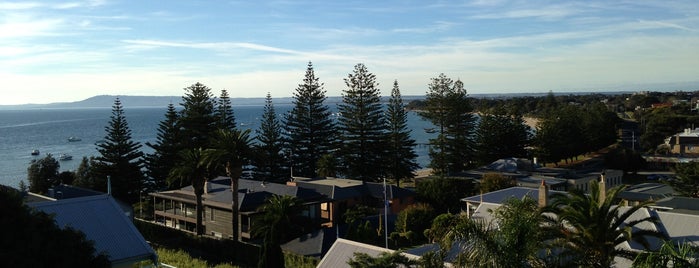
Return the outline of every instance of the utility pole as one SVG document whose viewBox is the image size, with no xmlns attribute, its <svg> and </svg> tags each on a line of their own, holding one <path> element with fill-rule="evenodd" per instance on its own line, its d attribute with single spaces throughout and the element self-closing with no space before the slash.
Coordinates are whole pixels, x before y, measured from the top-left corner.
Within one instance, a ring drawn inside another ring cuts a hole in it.
<svg viewBox="0 0 699 268">
<path fill-rule="evenodd" d="M 384 176 L 383 180 L 384 194 L 384 222 L 385 242 L 385 248 L 388 249 L 388 233 L 387 228 L 388 226 L 387 221 L 388 207 L 389 203 L 387 199 L 386 179 Z"/>
</svg>

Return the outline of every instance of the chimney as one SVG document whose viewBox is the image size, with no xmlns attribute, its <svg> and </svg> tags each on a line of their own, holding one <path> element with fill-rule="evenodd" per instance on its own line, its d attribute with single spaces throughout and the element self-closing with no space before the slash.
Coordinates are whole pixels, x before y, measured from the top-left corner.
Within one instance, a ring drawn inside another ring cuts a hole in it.
<svg viewBox="0 0 699 268">
<path fill-rule="evenodd" d="M 599 187 L 599 204 L 604 203 L 604 202 L 606 198 L 606 185 L 605 174 L 603 171 L 600 176 Z"/>
<path fill-rule="evenodd" d="M 548 205 L 548 200 L 549 190 L 545 182 L 545 179 L 541 178 L 541 183 L 539 187 L 538 196 L 539 194 L 538 203 L 539 207 L 542 208 Z"/>
<path fill-rule="evenodd" d="M 205 181 L 204 186 L 204 194 L 208 194 L 211 189 L 211 186 L 209 181 Z"/>
</svg>

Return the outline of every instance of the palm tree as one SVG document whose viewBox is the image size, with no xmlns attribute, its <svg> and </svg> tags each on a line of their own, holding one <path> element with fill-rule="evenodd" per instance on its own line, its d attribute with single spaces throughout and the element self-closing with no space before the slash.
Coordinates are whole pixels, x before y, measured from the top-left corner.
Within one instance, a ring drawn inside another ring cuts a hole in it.
<svg viewBox="0 0 699 268">
<path fill-rule="evenodd" d="M 285 196 L 273 195 L 268 199 L 266 204 L 261 207 L 257 210 L 263 213 L 261 217 L 256 220 L 253 231 L 253 236 L 260 236 L 263 238 L 262 255 L 259 259 L 258 267 L 284 267 L 284 259 L 281 248 L 281 244 L 284 239 L 284 235 L 292 230 L 293 218 L 299 214 L 301 210 L 301 201 L 293 196 Z"/>
<path fill-rule="evenodd" d="M 200 147 L 199 149 L 185 149 L 179 153 L 179 161 L 171 170 L 168 177 L 168 182 L 172 184 L 180 182 L 190 182 L 194 190 L 196 198 L 196 215 L 197 227 L 196 231 L 197 235 L 203 235 L 203 223 L 202 225 L 203 215 L 202 195 L 204 192 L 204 187 L 206 179 L 206 169 L 202 161 L 202 155 L 203 151 Z"/>
<path fill-rule="evenodd" d="M 238 215 L 238 209 L 239 205 L 238 194 L 239 180 L 242 175 L 243 167 L 251 154 L 251 149 L 252 139 L 250 136 L 250 129 L 242 130 L 235 129 L 229 130 L 220 129 L 216 131 L 211 142 L 211 148 L 206 150 L 203 157 L 204 163 L 211 169 L 218 169 L 223 168 L 227 176 L 231 178 L 232 204 L 232 215 L 233 217 L 232 226 L 233 240 L 239 240 Z"/>
<path fill-rule="evenodd" d="M 471 267 L 543 267 L 547 264 L 541 255 L 548 237 L 542 226 L 544 219 L 536 201 L 530 198 L 518 199 L 511 198 L 507 200 L 504 204 L 493 212 L 494 219 L 491 223 L 480 219 L 472 219 L 462 216 L 456 219 L 457 224 L 447 231 L 443 239 L 441 239 L 442 248 L 448 248 L 455 244 L 463 247 L 462 254 L 458 258 L 457 262 L 467 262 L 462 264 Z"/>
<path fill-rule="evenodd" d="M 686 268 L 693 267 L 699 267 L 699 247 L 693 246 L 690 242 L 680 243 L 676 243 L 672 241 L 666 240 L 661 246 L 658 251 L 646 251 L 639 254 L 633 262 L 633 267 L 643 268 L 664 267 Z"/>
<path fill-rule="evenodd" d="M 588 267 L 610 267 L 614 262 L 614 257 L 621 257 L 633 260 L 636 253 L 618 246 L 625 242 L 635 241 L 648 248 L 647 236 L 662 237 L 662 233 L 654 230 L 648 230 L 640 228 L 641 224 L 647 222 L 653 223 L 658 220 L 651 216 L 636 218 L 631 216 L 643 208 L 648 206 L 651 202 L 643 202 L 633 206 L 623 206 L 617 200 L 617 195 L 624 190 L 625 186 L 617 186 L 605 192 L 598 181 L 594 180 L 591 184 L 591 193 L 587 194 L 580 190 L 576 189 L 568 193 L 557 193 L 552 196 L 552 203 L 544 210 L 554 213 L 556 217 L 549 217 L 549 227 L 558 230 L 557 241 L 563 250 L 562 254 L 577 265 Z"/>
</svg>

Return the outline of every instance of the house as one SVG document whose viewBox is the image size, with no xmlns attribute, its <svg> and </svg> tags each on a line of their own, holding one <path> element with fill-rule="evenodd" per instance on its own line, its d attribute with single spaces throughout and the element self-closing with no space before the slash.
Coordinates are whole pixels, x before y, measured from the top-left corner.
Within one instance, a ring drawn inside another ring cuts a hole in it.
<svg viewBox="0 0 699 268">
<path fill-rule="evenodd" d="M 671 196 L 660 200 L 654 205 L 638 210 L 628 218 L 629 222 L 652 216 L 658 219 L 657 223 L 645 222 L 635 228 L 660 231 L 673 242 L 680 243 L 687 243 L 693 246 L 699 246 L 699 225 L 695 224 L 699 221 L 699 199 L 693 200 L 673 200 L 680 197 Z M 490 223 L 494 218 L 492 213 L 504 203 L 507 199 L 512 198 L 520 199 L 528 197 L 538 200 L 540 206 L 548 204 L 550 195 L 558 191 L 549 191 L 544 183 L 537 189 L 528 189 L 521 187 L 514 187 L 461 199 L 467 203 L 469 217 L 481 219 Z M 628 250 L 639 251 L 644 249 L 641 245 L 635 242 L 625 242 L 618 246 Z M 631 261 L 617 257 L 615 267 L 631 267 Z M 649 241 L 651 249 L 657 249 L 661 246 L 662 240 L 650 237 Z M 627 211 L 622 207 L 620 213 Z"/>
<path fill-rule="evenodd" d="M 323 225 L 327 227 L 331 227 L 343 222 L 341 218 L 347 209 L 358 204 L 361 204 L 378 209 L 382 215 L 385 209 L 385 205 L 384 198 L 388 202 L 389 214 L 397 214 L 410 205 L 414 204 L 416 193 L 413 191 L 393 185 L 384 185 L 383 183 L 367 182 L 356 180 L 329 177 L 315 178 L 306 178 L 296 177 L 291 181 L 286 184 L 308 189 L 312 189 L 326 196 L 328 200 L 320 205 L 321 217 L 327 222 Z"/>
<path fill-rule="evenodd" d="M 663 146 L 668 148 L 671 154 L 682 155 L 695 155 L 699 154 L 699 128 L 692 129 L 688 128 L 672 136 L 665 138 Z"/>
<path fill-rule="evenodd" d="M 238 231 L 240 239 L 248 241 L 253 239 L 251 232 L 253 228 L 255 218 L 262 213 L 258 209 L 273 195 L 293 196 L 301 200 L 303 204 L 302 215 L 317 228 L 326 227 L 334 227 L 343 222 L 342 215 L 348 209 L 358 204 L 363 204 L 377 208 L 382 214 L 384 210 L 384 194 L 388 202 L 389 214 L 396 214 L 415 202 L 415 192 L 391 185 L 353 180 L 334 178 L 295 178 L 286 184 L 272 183 L 243 179 L 239 179 L 239 208 Z M 229 238 L 233 236 L 232 215 L 232 192 L 230 186 L 230 177 L 220 177 L 206 182 L 202 197 L 204 234 L 220 238 Z M 178 189 L 148 194 L 153 198 L 155 221 L 170 227 L 191 232 L 196 232 L 196 199 L 192 186 L 188 186 Z"/>
<path fill-rule="evenodd" d="M 530 198 L 537 200 L 542 198 L 545 194 L 546 199 L 542 201 L 548 203 L 551 195 L 558 193 L 565 194 L 565 191 L 548 190 L 548 188 L 533 188 L 517 186 L 481 194 L 461 199 L 465 206 L 464 212 L 467 213 L 467 216 L 473 218 L 484 218 L 488 220 L 492 218 L 488 210 L 497 208 L 509 199 L 513 198 L 517 199 Z M 544 182 L 544 186 L 546 186 L 545 181 Z"/>
<path fill-rule="evenodd" d="M 589 192 L 589 185 L 592 180 L 598 180 L 603 174 L 608 188 L 622 184 L 623 172 L 622 170 L 594 168 L 594 166 L 587 169 L 575 170 L 571 169 L 544 167 L 540 166 L 535 162 L 519 158 L 507 158 L 495 161 L 488 165 L 472 170 L 467 171 L 462 175 L 472 178 L 479 182 L 484 174 L 494 173 L 513 178 L 518 186 L 533 188 L 537 188 L 541 181 L 545 180 L 550 189 L 562 191 L 568 191 L 574 189 L 578 189 Z"/>
<path fill-rule="evenodd" d="M 158 264 L 158 257 L 155 252 L 129 219 L 115 199 L 108 194 L 88 196 L 28 203 L 27 205 L 33 208 L 54 216 L 57 226 L 69 226 L 84 233 L 87 239 L 94 241 L 95 252 L 103 252 L 107 254 L 112 267 L 134 267 L 143 261 L 151 261 Z"/>
<path fill-rule="evenodd" d="M 255 217 L 261 213 L 257 209 L 265 203 L 267 199 L 273 195 L 293 196 L 299 199 L 303 204 L 302 215 L 313 221 L 321 222 L 320 208 L 322 203 L 327 203 L 327 198 L 314 190 L 282 184 L 240 179 L 238 193 L 238 210 L 239 210 L 237 231 L 241 239 L 250 240 L 252 236 L 251 232 Z M 202 196 L 204 233 L 219 238 L 229 238 L 233 236 L 232 215 L 232 203 L 231 179 L 227 177 L 219 177 L 205 183 L 205 191 Z M 192 185 L 180 189 L 153 193 L 148 193 L 153 199 L 155 220 L 169 227 L 192 232 L 196 231 L 196 199 Z"/>
</svg>

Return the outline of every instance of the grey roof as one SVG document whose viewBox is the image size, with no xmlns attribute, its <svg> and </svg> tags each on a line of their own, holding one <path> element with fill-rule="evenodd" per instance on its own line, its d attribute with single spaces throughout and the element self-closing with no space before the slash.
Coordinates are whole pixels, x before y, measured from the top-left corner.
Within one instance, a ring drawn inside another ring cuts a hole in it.
<svg viewBox="0 0 699 268">
<path fill-rule="evenodd" d="M 538 200 L 538 188 L 518 187 L 511 187 L 508 188 L 482 194 L 461 199 L 461 201 L 473 203 L 485 203 L 500 204 L 504 203 L 507 199 L 514 198 L 521 199 L 527 196 L 533 199 Z M 557 193 L 561 193 L 565 194 L 567 192 L 551 190 L 550 189 L 549 194 L 550 195 Z"/>
<path fill-rule="evenodd" d="M 337 200 L 344 200 L 363 196 L 362 186 L 355 186 L 341 187 L 336 185 L 332 185 L 320 184 L 310 182 L 302 181 L 297 181 L 297 186 L 308 189 L 312 189 L 332 199 Z"/>
<path fill-rule="evenodd" d="M 640 184 L 634 185 L 627 187 L 624 191 L 619 193 L 617 197 L 624 199 L 634 201 L 657 200 L 672 196 L 676 193 L 673 188 L 665 184 L 659 183 L 642 183 Z"/>
<path fill-rule="evenodd" d="M 661 207 L 665 210 L 670 209 L 675 212 L 680 211 L 686 214 L 699 214 L 699 198 L 695 198 L 676 196 L 672 196 L 655 201 L 653 205 L 655 207 Z"/>
<path fill-rule="evenodd" d="M 113 266 L 149 259 L 157 261 L 157 255 L 139 232 L 114 199 L 108 195 L 91 196 L 51 201 L 30 203 L 26 205 L 53 215 L 56 222 L 59 227 L 69 226 L 83 232 L 87 238 L 94 241 L 95 248 L 98 253 L 103 252 L 109 255 L 109 259 Z"/>
<path fill-rule="evenodd" d="M 322 228 L 309 233 L 305 234 L 282 245 L 282 249 L 297 254 L 321 259 L 326 254 L 337 238 L 336 229 L 332 228 Z"/>
<path fill-rule="evenodd" d="M 253 211 L 259 206 L 264 203 L 266 199 L 273 195 L 283 195 L 296 197 L 305 202 L 322 199 L 324 196 L 314 190 L 295 186 L 290 186 L 285 184 L 273 183 L 243 179 L 239 179 L 238 204 L 240 211 Z M 203 203 L 213 205 L 224 208 L 228 208 L 232 202 L 233 196 L 230 187 L 231 179 L 227 177 L 219 177 L 209 181 L 204 187 L 208 187 L 207 193 L 203 195 Z M 192 185 L 183 187 L 179 190 L 166 191 L 157 193 L 153 193 L 150 195 L 173 198 L 181 201 L 190 202 L 194 202 L 195 198 Z"/>
<path fill-rule="evenodd" d="M 441 247 L 439 243 L 433 243 L 431 244 L 426 244 L 413 248 L 405 250 L 405 253 L 421 257 L 430 252 L 436 252 L 441 250 Z M 448 263 L 451 263 L 455 261 L 460 253 L 466 248 L 466 244 L 460 241 L 455 241 L 449 249 L 443 260 Z"/>
<path fill-rule="evenodd" d="M 537 187 L 541 184 L 541 180 L 544 180 L 547 185 L 553 186 L 557 186 L 561 185 L 565 186 L 567 183 L 566 179 L 550 177 L 540 176 L 521 176 L 516 178 L 516 181 L 519 186 L 523 186 L 532 188 L 533 187 Z"/>
<path fill-rule="evenodd" d="M 386 195 L 388 199 L 393 199 L 411 196 L 415 196 L 416 194 L 415 192 L 404 188 L 397 187 L 394 185 L 385 185 L 387 191 Z M 369 196 L 380 199 L 384 199 L 384 187 L 383 183 L 366 182 L 365 185 L 366 189 L 368 192 Z"/>
<path fill-rule="evenodd" d="M 393 250 L 357 242 L 340 238 L 338 238 L 327 253 L 321 260 L 317 266 L 317 268 L 321 268 L 325 267 L 330 268 L 337 268 L 350 267 L 347 262 L 354 257 L 354 253 L 364 253 L 370 255 L 368 256 L 376 257 L 385 252 L 392 253 Z M 402 253 L 407 257 L 413 259 L 417 259 L 420 257 L 410 254 Z"/>
<path fill-rule="evenodd" d="M 699 215 L 695 215 L 680 213 L 675 213 L 671 211 L 655 211 L 660 221 L 661 226 L 660 229 L 665 231 L 668 236 L 674 241 L 679 242 L 689 242 L 694 246 L 699 246 L 699 223 Z"/>
</svg>

